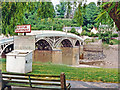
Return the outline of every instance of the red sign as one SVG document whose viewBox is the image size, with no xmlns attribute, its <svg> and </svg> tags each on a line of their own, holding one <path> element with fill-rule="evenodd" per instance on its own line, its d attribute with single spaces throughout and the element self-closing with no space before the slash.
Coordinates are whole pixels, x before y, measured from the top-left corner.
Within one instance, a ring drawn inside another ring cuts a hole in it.
<svg viewBox="0 0 120 90">
<path fill-rule="evenodd" d="M 17 25 L 15 31 L 15 33 L 30 33 L 31 31 L 31 25 Z"/>
</svg>

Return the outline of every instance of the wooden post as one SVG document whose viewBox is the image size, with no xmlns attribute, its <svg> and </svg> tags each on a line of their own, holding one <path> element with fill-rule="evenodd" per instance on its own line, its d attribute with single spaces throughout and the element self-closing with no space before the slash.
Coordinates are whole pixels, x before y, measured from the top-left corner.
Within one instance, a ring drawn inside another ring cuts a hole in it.
<svg viewBox="0 0 120 90">
<path fill-rule="evenodd" d="M 12 90 L 10 85 L 9 87 L 8 85 L 8 90 Z"/>
<path fill-rule="evenodd" d="M 65 75 L 63 71 L 60 75 L 61 87 L 62 90 L 66 90 L 66 84 Z"/>
<path fill-rule="evenodd" d="M 2 86 L 3 88 L 2 83 L 2 73 L 0 69 L 0 90 L 2 90 Z"/>
<path fill-rule="evenodd" d="M 52 27 L 52 32 L 53 30 L 53 25 Z"/>
<path fill-rule="evenodd" d="M 24 33 L 24 36 L 26 36 L 26 33 Z"/>
<path fill-rule="evenodd" d="M 28 76 L 29 78 L 30 87 L 32 88 L 31 80 L 30 75 Z"/>
</svg>

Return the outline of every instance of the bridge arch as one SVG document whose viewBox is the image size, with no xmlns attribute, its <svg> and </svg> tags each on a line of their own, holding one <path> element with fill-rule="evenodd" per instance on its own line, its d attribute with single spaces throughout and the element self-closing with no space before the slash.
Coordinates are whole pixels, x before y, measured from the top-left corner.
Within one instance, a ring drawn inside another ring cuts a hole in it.
<svg viewBox="0 0 120 90">
<path fill-rule="evenodd" d="M 75 46 L 80 46 L 80 43 L 78 39 L 75 43 Z"/>
<path fill-rule="evenodd" d="M 2 50 L 0 53 L 0 55 L 1 55 L 11 52 L 14 48 L 14 44 L 12 43 L 8 43 L 10 44 L 6 44 L 6 45 Z"/>
<path fill-rule="evenodd" d="M 61 46 L 62 47 L 73 47 L 73 44 L 71 40 L 67 38 L 64 38 L 62 39 L 57 43 L 57 47 Z"/>
<path fill-rule="evenodd" d="M 35 48 L 38 50 L 52 50 L 53 49 L 48 41 L 44 39 L 40 39 L 36 41 L 38 42 L 35 43 Z"/>
</svg>

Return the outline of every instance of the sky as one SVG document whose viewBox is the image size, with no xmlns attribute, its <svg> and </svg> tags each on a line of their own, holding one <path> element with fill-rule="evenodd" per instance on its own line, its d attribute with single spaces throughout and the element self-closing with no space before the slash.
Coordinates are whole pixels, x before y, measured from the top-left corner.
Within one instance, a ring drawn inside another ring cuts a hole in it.
<svg viewBox="0 0 120 90">
<path fill-rule="evenodd" d="M 58 2 L 61 0 L 50 0 L 52 1 L 54 6 L 60 3 Z M 99 0 L 87 0 L 87 4 L 89 4 L 91 2 L 95 2 L 97 6 L 97 1 Z"/>
</svg>

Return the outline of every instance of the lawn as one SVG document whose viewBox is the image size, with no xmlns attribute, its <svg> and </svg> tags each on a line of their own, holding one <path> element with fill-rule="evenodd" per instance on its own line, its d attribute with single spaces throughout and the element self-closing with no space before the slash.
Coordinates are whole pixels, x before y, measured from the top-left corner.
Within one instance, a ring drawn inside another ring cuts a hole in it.
<svg viewBox="0 0 120 90">
<path fill-rule="evenodd" d="M 49 74 L 60 75 L 61 72 L 65 72 L 66 78 L 68 80 L 76 80 L 83 81 L 98 82 L 105 82 L 118 83 L 118 69 L 98 68 L 80 68 L 72 67 L 65 65 L 60 65 L 49 63 L 43 63 L 37 62 L 33 62 L 33 72 L 32 70 L 31 74 Z M 2 70 L 5 71 L 5 60 L 2 60 Z"/>
</svg>

